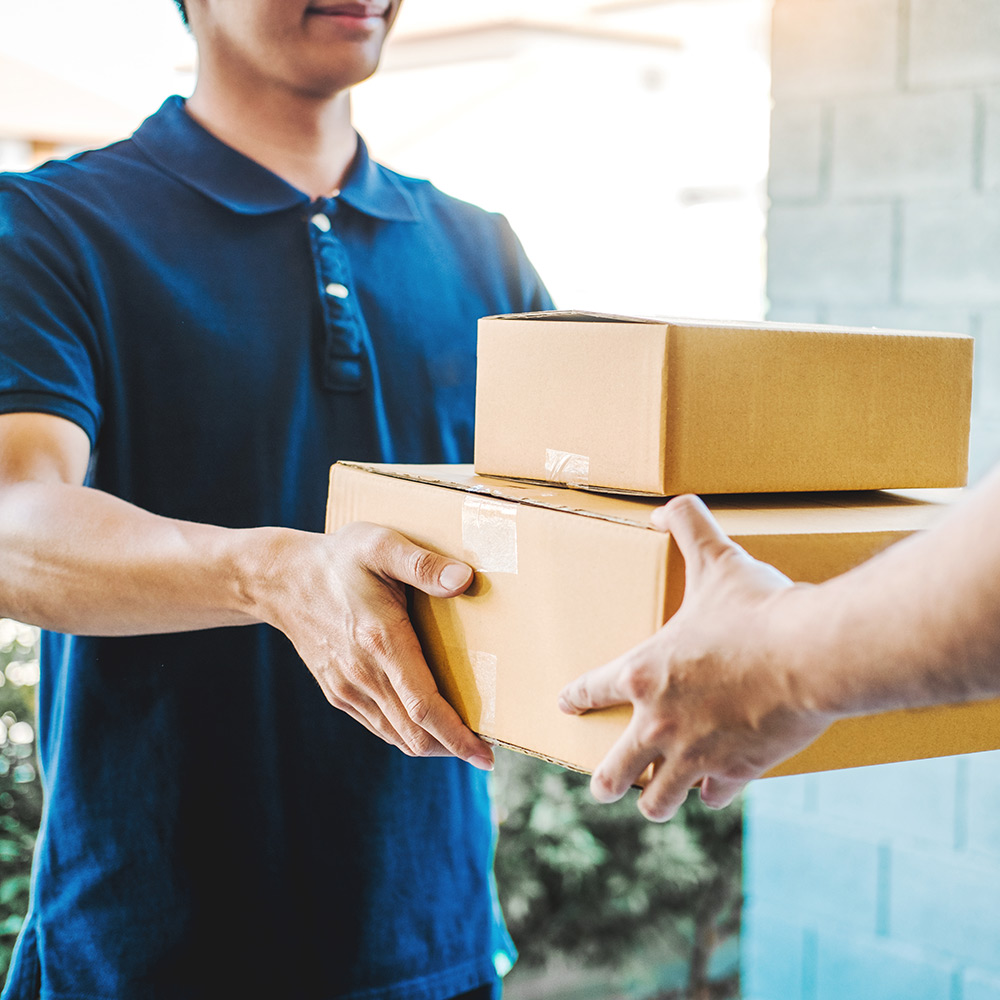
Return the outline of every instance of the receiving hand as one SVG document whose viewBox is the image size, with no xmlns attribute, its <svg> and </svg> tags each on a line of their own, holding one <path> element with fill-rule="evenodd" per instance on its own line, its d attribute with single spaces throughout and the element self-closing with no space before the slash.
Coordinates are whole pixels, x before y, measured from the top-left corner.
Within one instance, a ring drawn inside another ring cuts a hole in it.
<svg viewBox="0 0 1000 1000">
<path fill-rule="evenodd" d="M 685 592 L 681 608 L 654 636 L 617 659 L 578 678 L 560 694 L 561 710 L 577 714 L 612 705 L 632 703 L 633 715 L 628 727 L 592 775 L 591 790 L 600 801 L 617 801 L 652 763 L 654 774 L 640 796 L 639 807 L 648 818 L 665 822 L 675 814 L 692 786 L 701 780 L 701 796 L 707 805 L 719 808 L 730 803 L 746 783 L 812 742 L 833 720 L 811 706 L 790 668 L 796 652 L 782 644 L 780 625 L 811 588 L 795 585 L 773 567 L 754 559 L 725 536 L 700 499 L 683 495 L 652 514 L 654 526 L 671 534 L 685 560 Z"/>
</svg>

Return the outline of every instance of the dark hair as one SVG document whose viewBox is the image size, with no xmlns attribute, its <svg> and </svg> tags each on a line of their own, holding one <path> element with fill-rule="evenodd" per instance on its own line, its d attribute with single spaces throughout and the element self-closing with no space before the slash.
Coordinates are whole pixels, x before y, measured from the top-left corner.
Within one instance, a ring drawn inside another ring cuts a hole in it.
<svg viewBox="0 0 1000 1000">
<path fill-rule="evenodd" d="M 188 18 L 185 4 L 185 0 L 174 0 L 183 20 L 186 26 L 188 23 Z"/>
</svg>

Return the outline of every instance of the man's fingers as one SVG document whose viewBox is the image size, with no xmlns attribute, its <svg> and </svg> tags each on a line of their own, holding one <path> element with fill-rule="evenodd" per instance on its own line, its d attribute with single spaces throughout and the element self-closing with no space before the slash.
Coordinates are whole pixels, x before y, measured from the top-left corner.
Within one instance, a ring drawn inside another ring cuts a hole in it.
<svg viewBox="0 0 1000 1000">
<path fill-rule="evenodd" d="M 439 692 L 412 628 L 406 625 L 404 634 L 396 632 L 395 650 L 391 650 L 385 666 L 385 675 L 391 687 L 392 705 L 383 706 L 400 731 L 409 735 L 408 742 L 419 747 L 430 739 L 448 752 L 484 770 L 491 769 L 493 762 L 492 748 L 473 733 L 462 721 L 458 714 Z"/>
<path fill-rule="evenodd" d="M 593 796 L 600 802 L 613 802 L 621 798 L 632 785 L 636 783 L 649 764 L 659 758 L 659 751 L 642 743 L 634 715 L 625 731 L 593 772 L 590 785 Z"/>
<path fill-rule="evenodd" d="M 338 697 L 334 703 L 337 708 L 344 712 L 375 736 L 406 753 L 410 752 L 407 743 L 389 722 L 376 702 L 359 690 L 352 693 L 350 702 L 346 697 Z"/>
<path fill-rule="evenodd" d="M 433 744 L 483 770 L 491 770 L 493 763 L 493 749 L 473 733 L 435 688 L 418 693 L 412 690 L 396 692 L 406 723 L 401 723 L 402 728 L 408 728 L 407 723 L 415 730 L 424 734 Z M 421 751 L 421 755 L 430 755 L 425 751 Z M 418 739 L 417 745 L 423 745 Z"/>
<path fill-rule="evenodd" d="M 695 585 L 708 564 L 735 545 L 722 530 L 709 510 L 697 496 L 688 494 L 676 497 L 663 507 L 655 509 L 651 515 L 651 521 L 656 528 L 669 533 L 676 542 L 684 559 L 688 585 Z"/>
<path fill-rule="evenodd" d="M 473 569 L 466 564 L 420 547 L 395 531 L 387 531 L 381 537 L 372 556 L 371 568 L 378 573 L 416 588 L 432 596 L 441 597 L 455 596 L 465 590 L 473 580 Z"/>
<path fill-rule="evenodd" d="M 558 705 L 560 710 L 568 714 L 581 714 L 591 710 L 625 703 L 630 700 L 620 686 L 622 674 L 630 661 L 623 656 L 602 666 L 585 673 L 563 688 L 558 697 Z"/>
<path fill-rule="evenodd" d="M 746 785 L 746 781 L 713 777 L 706 777 L 702 783 L 701 794 L 702 801 L 710 808 L 719 809 L 729 805 L 740 793 Z"/>
<path fill-rule="evenodd" d="M 682 766 L 677 757 L 668 757 L 654 768 L 653 777 L 641 793 L 638 804 L 640 810 L 646 818 L 659 822 L 665 822 L 673 818 L 686 799 L 691 788 L 700 776 L 697 771 Z"/>
</svg>

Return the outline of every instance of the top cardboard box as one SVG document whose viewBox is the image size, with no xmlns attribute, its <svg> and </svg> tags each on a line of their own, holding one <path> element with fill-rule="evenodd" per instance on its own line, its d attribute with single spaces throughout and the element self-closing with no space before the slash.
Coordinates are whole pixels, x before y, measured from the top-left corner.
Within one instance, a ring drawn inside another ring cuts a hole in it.
<svg viewBox="0 0 1000 1000">
<path fill-rule="evenodd" d="M 586 313 L 548 312 L 484 318 L 479 325 L 475 460 L 476 473 L 652 495 L 956 487 L 967 482 L 973 339 L 959 334 L 607 316 Z"/>
</svg>

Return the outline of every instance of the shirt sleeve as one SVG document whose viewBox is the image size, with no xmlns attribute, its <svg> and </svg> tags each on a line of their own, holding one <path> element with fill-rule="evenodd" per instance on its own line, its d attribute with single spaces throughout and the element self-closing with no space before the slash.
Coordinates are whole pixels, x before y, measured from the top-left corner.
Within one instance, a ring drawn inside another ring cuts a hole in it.
<svg viewBox="0 0 1000 1000">
<path fill-rule="evenodd" d="M 554 308 L 553 302 L 546 287 L 528 257 L 519 239 L 504 215 L 497 215 L 501 244 L 507 269 L 508 279 L 512 284 L 509 290 L 511 302 L 522 303 L 512 311 L 519 312 L 529 312 L 549 310 Z"/>
<path fill-rule="evenodd" d="M 29 190 L 26 177 L 0 177 L 0 413 L 42 412 L 60 416 L 79 424 L 94 446 L 103 415 L 98 392 L 100 365 L 99 341 L 79 259 L 51 213 L 47 212 Z"/>
</svg>

